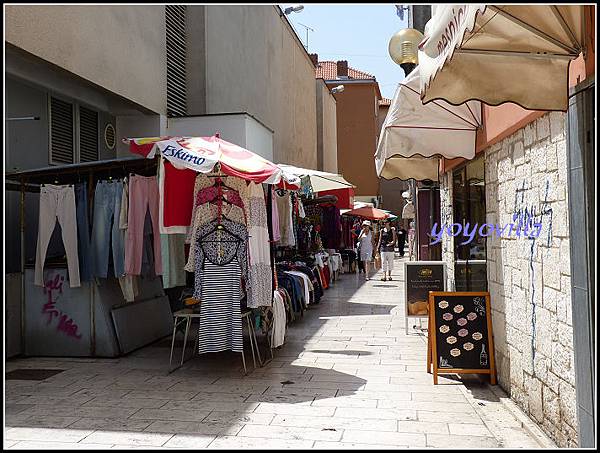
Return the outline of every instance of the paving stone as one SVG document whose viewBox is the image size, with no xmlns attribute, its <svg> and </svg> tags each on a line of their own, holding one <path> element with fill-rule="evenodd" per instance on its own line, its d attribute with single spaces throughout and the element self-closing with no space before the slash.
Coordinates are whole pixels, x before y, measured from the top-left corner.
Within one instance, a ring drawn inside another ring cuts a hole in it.
<svg viewBox="0 0 600 453">
<path fill-rule="evenodd" d="M 169 410 L 173 409 L 178 410 L 203 411 L 220 411 L 227 412 L 250 413 L 254 411 L 258 407 L 259 403 L 241 402 L 204 401 L 170 401 L 160 408 L 164 410 Z"/>
<path fill-rule="evenodd" d="M 393 420 L 417 420 L 417 415 L 415 409 L 389 409 L 367 408 L 361 408 L 359 412 L 355 408 L 347 407 L 338 407 L 335 412 L 336 417 L 345 417 L 356 416 L 357 412 L 364 418 L 384 420 L 386 419 Z"/>
<path fill-rule="evenodd" d="M 172 436 L 172 434 L 167 434 L 147 432 L 95 431 L 83 439 L 80 443 L 113 444 L 139 446 L 146 446 L 150 447 L 155 446 L 161 446 L 169 440 Z"/>
<path fill-rule="evenodd" d="M 11 428 L 5 431 L 5 439 L 10 440 L 37 441 L 46 441 L 52 438 L 54 442 L 79 442 L 94 431 L 89 430 L 56 429 L 46 428 L 15 427 L 17 428 Z M 95 442 L 98 443 L 106 443 L 104 442 Z"/>
<path fill-rule="evenodd" d="M 163 399 L 139 398 L 108 399 L 104 397 L 96 397 L 82 405 L 84 407 L 88 406 L 103 407 L 112 407 L 135 408 L 159 408 L 165 405 L 166 401 Z"/>
<path fill-rule="evenodd" d="M 156 409 L 140 409 L 131 416 L 132 419 L 153 420 L 191 421 L 196 422 L 201 422 L 205 417 L 209 415 L 210 410 L 196 410 Z"/>
<path fill-rule="evenodd" d="M 338 442 L 316 441 L 314 444 L 313 448 L 319 450 L 324 449 L 347 450 L 351 449 L 362 450 L 370 450 L 374 449 L 379 450 L 383 449 L 382 445 L 374 444 L 351 443 L 349 442 Z M 398 445 L 394 445 L 394 448 L 408 448 L 408 445 L 402 446 Z"/>
<path fill-rule="evenodd" d="M 426 439 L 425 434 L 419 433 L 408 433 L 392 432 L 349 430 L 345 430 L 342 438 L 342 442 L 361 443 L 365 443 L 381 445 L 396 446 L 425 447 L 426 445 Z"/>
<path fill-rule="evenodd" d="M 349 408 L 375 408 L 377 405 L 377 399 L 364 399 L 339 396 L 334 398 L 316 399 L 312 404 L 313 406 L 322 407 L 335 407 L 340 408 L 344 407 Z"/>
<path fill-rule="evenodd" d="M 457 435 L 467 435 L 476 436 L 493 437 L 493 435 L 485 424 L 481 423 L 480 424 L 464 423 L 448 423 L 450 434 Z"/>
<path fill-rule="evenodd" d="M 312 406 L 308 406 L 292 404 L 288 404 L 260 403 L 254 411 L 256 413 L 292 415 L 321 416 L 333 416 L 335 411 L 335 407 L 315 407 L 315 401 Z"/>
<path fill-rule="evenodd" d="M 238 436 L 218 436 L 214 441 L 209 444 L 208 448 L 213 449 L 251 449 L 255 450 L 270 449 L 300 449 L 298 450 L 312 448 L 314 441 L 310 440 L 277 439 L 269 438 L 258 438 Z"/>
<path fill-rule="evenodd" d="M 471 436 L 461 436 L 442 434 L 426 434 L 427 440 L 426 447 L 443 448 L 457 448 L 457 447 L 474 449 L 479 448 L 497 448 L 501 447 L 498 443 L 495 438 L 491 437 Z"/>
<path fill-rule="evenodd" d="M 397 431 L 397 420 L 371 419 L 361 416 L 359 419 L 354 411 L 354 417 L 342 417 L 338 415 L 331 417 L 300 416 L 294 415 L 276 415 L 271 424 L 271 425 L 282 426 L 305 427 L 313 428 L 347 430 L 359 429 L 368 429 L 380 431 Z"/>
<path fill-rule="evenodd" d="M 217 437 L 214 435 L 186 434 L 176 434 L 167 441 L 163 446 L 169 448 L 179 448 L 194 449 L 205 448 Z"/>
<path fill-rule="evenodd" d="M 337 441 L 341 439 L 343 430 L 330 430 L 310 428 L 304 428 L 284 426 L 277 426 L 271 425 L 267 426 L 253 425 L 245 425 L 237 436 L 248 437 L 261 437 L 271 439 L 309 440 L 322 440 Z"/>
<path fill-rule="evenodd" d="M 132 391 L 127 394 L 123 397 L 129 399 L 144 398 L 155 399 L 178 400 L 190 400 L 198 394 L 198 392 L 192 391 L 183 391 L 175 390 L 171 391 L 169 390 L 167 391 Z"/>
<path fill-rule="evenodd" d="M 115 431 L 134 431 L 132 432 L 142 431 L 151 424 L 153 420 L 126 419 L 106 418 L 82 418 L 69 425 L 69 429 L 83 429 L 92 430 Z"/>
<path fill-rule="evenodd" d="M 206 423 L 191 421 L 163 420 L 156 420 L 143 431 L 151 433 L 192 434 L 213 435 L 235 435 L 241 430 L 243 426 L 255 426 L 253 425 L 245 425 L 238 423 Z"/>
<path fill-rule="evenodd" d="M 22 449 L 36 451 L 52 449 L 63 450 L 63 451 L 75 449 L 83 449 L 100 450 L 112 448 L 112 444 L 96 444 L 78 443 L 72 442 L 72 443 L 48 441 L 20 441 L 7 448 L 16 449 Z"/>
</svg>

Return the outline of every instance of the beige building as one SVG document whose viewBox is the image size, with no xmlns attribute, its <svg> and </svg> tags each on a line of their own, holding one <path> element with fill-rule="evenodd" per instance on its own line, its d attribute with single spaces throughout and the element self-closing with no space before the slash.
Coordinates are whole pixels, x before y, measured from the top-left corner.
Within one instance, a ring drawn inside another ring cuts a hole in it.
<svg viewBox="0 0 600 453">
<path fill-rule="evenodd" d="M 206 135 L 223 132 L 222 137 L 253 149 L 252 143 L 261 149 L 257 152 L 274 161 L 303 167 L 336 170 L 335 141 L 335 101 L 315 83 L 314 66 L 307 52 L 279 7 L 271 5 L 167 5 L 24 5 L 5 7 L 6 169 L 12 171 L 130 156 L 122 138 L 164 135 L 175 130 Z M 7 223 L 7 274 L 19 272 L 21 259 L 18 224 Z M 6 191 L 6 214 L 9 219 L 18 219 L 18 193 Z M 25 252 L 26 260 L 34 260 L 36 228 L 28 228 Z M 27 205 L 26 221 L 35 223 L 37 208 L 34 197 Z M 317 104 L 322 108 L 320 115 L 327 124 L 320 124 L 320 161 L 317 153 Z"/>
<path fill-rule="evenodd" d="M 327 85 L 323 79 L 316 79 L 317 127 L 317 154 L 318 162 L 317 169 L 323 171 L 334 173 L 338 173 L 337 144 L 337 107 L 335 98 Z"/>
</svg>

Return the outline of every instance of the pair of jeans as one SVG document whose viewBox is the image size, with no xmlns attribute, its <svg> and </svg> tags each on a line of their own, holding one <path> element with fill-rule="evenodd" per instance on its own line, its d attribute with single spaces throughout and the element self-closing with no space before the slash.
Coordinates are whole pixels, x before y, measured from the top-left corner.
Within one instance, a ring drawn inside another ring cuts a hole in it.
<svg viewBox="0 0 600 453">
<path fill-rule="evenodd" d="M 75 187 L 76 214 L 77 222 L 79 264 L 80 276 L 81 281 L 90 281 L 93 275 L 92 269 L 91 246 L 88 208 L 87 183 L 78 183 Z"/>
<path fill-rule="evenodd" d="M 144 237 L 144 226 L 146 214 L 149 209 L 152 223 L 153 235 L 153 243 L 155 274 L 162 275 L 161 244 L 161 239 L 159 227 L 159 194 L 157 180 L 155 176 L 147 177 L 135 175 L 130 177 L 129 186 L 129 200 L 127 238 L 126 242 L 125 263 L 125 270 L 128 275 L 140 275 L 141 271 Z"/>
<path fill-rule="evenodd" d="M 124 275 L 124 255 L 125 249 L 123 232 L 119 227 L 119 219 L 123 187 L 122 181 L 98 181 L 96 188 L 94 200 L 94 213 L 92 239 L 92 253 L 94 268 L 94 276 L 107 279 L 109 259 L 109 249 L 112 248 L 112 254 L 115 277 L 120 277 Z"/>
<path fill-rule="evenodd" d="M 39 219 L 34 282 L 36 286 L 44 286 L 43 275 L 43 268 L 49 243 L 57 221 L 61 225 L 63 243 L 66 251 L 70 287 L 80 287 L 80 279 L 77 236 L 77 228 L 75 194 L 72 186 L 43 185 L 40 189 Z"/>
</svg>

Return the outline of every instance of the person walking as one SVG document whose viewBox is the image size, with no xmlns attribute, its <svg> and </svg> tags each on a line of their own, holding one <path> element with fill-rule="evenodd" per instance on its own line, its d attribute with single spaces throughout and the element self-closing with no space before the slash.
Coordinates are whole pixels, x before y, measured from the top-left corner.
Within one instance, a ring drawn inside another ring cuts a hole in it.
<svg viewBox="0 0 600 453">
<path fill-rule="evenodd" d="M 365 220 L 362 224 L 362 229 L 358 237 L 357 241 L 359 244 L 360 253 L 359 260 L 363 263 L 364 267 L 365 276 L 365 280 L 369 281 L 369 264 L 373 258 L 373 254 L 375 242 L 373 233 L 371 229 L 371 221 Z"/>
<path fill-rule="evenodd" d="M 399 251 L 401 257 L 404 257 L 406 240 L 407 236 L 407 232 L 405 228 L 401 225 L 400 226 L 397 231 L 397 239 Z"/>
<path fill-rule="evenodd" d="M 380 254 L 382 262 L 383 274 L 382 281 L 388 280 L 392 281 L 392 277 L 391 275 L 394 265 L 394 250 L 397 238 L 396 232 L 395 228 L 391 226 L 391 221 L 387 218 L 384 222 L 384 226 L 380 232 L 376 250 Z M 386 278 L 386 271 L 388 274 L 388 278 Z"/>
</svg>

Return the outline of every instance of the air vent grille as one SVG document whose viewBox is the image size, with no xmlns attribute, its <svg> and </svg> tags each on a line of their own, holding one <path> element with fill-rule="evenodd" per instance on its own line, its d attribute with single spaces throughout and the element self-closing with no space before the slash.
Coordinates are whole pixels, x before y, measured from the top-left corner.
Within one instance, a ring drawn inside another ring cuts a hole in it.
<svg viewBox="0 0 600 453">
<path fill-rule="evenodd" d="M 80 116 L 80 122 L 79 127 L 80 133 L 79 137 L 80 145 L 80 162 L 88 162 L 97 161 L 99 156 L 98 149 L 98 112 L 80 106 L 79 110 Z"/>
<path fill-rule="evenodd" d="M 187 54 L 186 37 L 186 6 L 180 5 L 168 5 L 165 7 L 166 15 L 166 28 L 167 32 L 166 36 L 167 54 L 167 115 L 170 117 L 185 116 L 187 114 L 186 63 Z"/>
<path fill-rule="evenodd" d="M 51 97 L 50 118 L 51 118 L 50 131 L 51 150 L 50 161 L 51 164 L 69 164 L 74 163 L 73 111 L 73 104 Z"/>
</svg>

